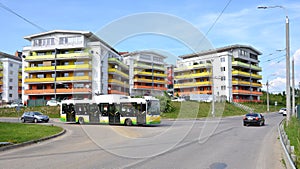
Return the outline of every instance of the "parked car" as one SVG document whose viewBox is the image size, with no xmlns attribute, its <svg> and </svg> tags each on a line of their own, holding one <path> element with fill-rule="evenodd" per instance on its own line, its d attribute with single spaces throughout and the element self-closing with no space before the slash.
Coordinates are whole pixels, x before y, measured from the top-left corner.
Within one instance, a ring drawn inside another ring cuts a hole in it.
<svg viewBox="0 0 300 169">
<path fill-rule="evenodd" d="M 5 107 L 11 108 L 15 108 L 19 106 L 20 107 L 24 107 L 23 103 L 18 103 L 20 104 L 16 103 L 12 103 L 8 105 Z"/>
<path fill-rule="evenodd" d="M 47 101 L 46 105 L 49 106 L 56 106 L 61 105 L 61 102 L 54 100 L 51 100 Z"/>
<path fill-rule="evenodd" d="M 46 115 L 44 115 L 40 112 L 36 111 L 34 112 L 24 112 L 22 116 L 21 117 L 21 121 L 24 123 L 28 121 L 29 122 L 35 122 L 33 123 L 42 122 L 47 122 L 49 121 L 49 117 Z"/>
<path fill-rule="evenodd" d="M 279 111 L 279 113 L 283 115 L 284 116 L 286 116 L 287 112 L 286 113 L 286 108 L 281 108 Z"/>
<path fill-rule="evenodd" d="M 252 125 L 257 125 L 261 126 L 265 125 L 265 119 L 263 115 L 259 113 L 250 113 L 246 114 L 243 118 L 243 125 L 246 126 L 250 125 L 254 124 Z"/>
</svg>

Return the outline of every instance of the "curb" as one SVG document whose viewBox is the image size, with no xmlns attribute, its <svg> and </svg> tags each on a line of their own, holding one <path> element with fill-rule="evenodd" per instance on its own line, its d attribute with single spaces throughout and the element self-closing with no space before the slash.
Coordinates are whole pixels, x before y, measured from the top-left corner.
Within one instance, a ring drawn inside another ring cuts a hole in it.
<svg viewBox="0 0 300 169">
<path fill-rule="evenodd" d="M 282 134 L 280 128 L 280 127 L 282 124 L 282 122 L 286 119 L 284 119 L 279 123 L 278 127 L 278 131 L 280 139 L 281 145 L 285 153 L 285 157 L 287 158 L 289 165 L 290 166 L 286 168 L 290 169 L 288 168 L 296 169 L 295 165 L 291 158 L 287 149 L 283 141 Z"/>
<path fill-rule="evenodd" d="M 54 135 L 42 138 L 35 140 L 33 140 L 17 144 L 10 145 L 6 146 L 0 147 L 0 152 L 3 151 L 4 151 L 16 148 L 23 147 L 37 143 L 48 140 L 54 138 L 55 138 L 62 135 L 66 133 L 66 131 L 64 128 L 61 132 Z"/>
</svg>

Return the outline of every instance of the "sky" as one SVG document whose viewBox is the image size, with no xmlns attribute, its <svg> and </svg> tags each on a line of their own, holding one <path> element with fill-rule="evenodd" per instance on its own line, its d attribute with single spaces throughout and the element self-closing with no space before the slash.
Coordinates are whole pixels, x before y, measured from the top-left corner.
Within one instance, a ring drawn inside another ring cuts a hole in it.
<svg viewBox="0 0 300 169">
<path fill-rule="evenodd" d="M 296 0 L 202 0 L 145 0 L 141 1 L 133 0 L 112 0 L 108 1 L 84 0 L 45 0 L 41 1 L 33 0 L 22 1 L 14 0 L 0 0 L 0 17 L 1 23 L 0 32 L 0 51 L 10 54 L 14 54 L 16 50 L 21 51 L 24 46 L 30 46 L 29 41 L 25 40 L 25 36 L 56 29 L 63 30 L 78 30 L 91 31 L 107 42 L 118 51 L 157 50 L 165 52 L 168 57 L 167 62 L 174 64 L 178 56 L 190 53 L 210 47 L 217 48 L 235 44 L 250 45 L 264 53 L 259 57 L 263 78 L 263 90 L 267 90 L 265 84 L 269 81 L 269 91 L 275 93 L 285 91 L 285 70 L 286 65 L 285 54 L 285 17 L 289 16 L 290 22 L 289 28 L 290 34 L 290 55 L 295 61 L 295 84 L 298 89 L 300 80 L 300 32 L 300 1 Z M 121 33 L 125 34 L 127 30 L 131 34 L 124 36 L 118 41 L 110 41 L 114 34 L 117 38 Z M 256 9 L 259 6 L 276 6 L 278 5 L 285 8 Z M 141 25 L 144 32 L 134 34 Z M 6 7 L 16 13 L 9 12 Z M 148 15 L 155 16 L 150 19 Z M 135 17 L 134 21 L 130 20 Z"/>
</svg>

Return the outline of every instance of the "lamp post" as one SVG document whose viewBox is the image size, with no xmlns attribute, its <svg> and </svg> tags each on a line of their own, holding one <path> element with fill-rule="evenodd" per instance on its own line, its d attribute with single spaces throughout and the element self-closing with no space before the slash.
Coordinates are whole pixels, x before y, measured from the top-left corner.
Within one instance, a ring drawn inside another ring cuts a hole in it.
<svg viewBox="0 0 300 169">
<path fill-rule="evenodd" d="M 286 14 L 286 20 L 285 24 L 286 30 L 286 105 L 287 111 L 286 109 L 287 114 L 286 121 L 287 119 L 287 124 L 289 123 L 290 119 L 291 104 L 290 103 L 290 52 L 289 35 L 289 20 L 288 15 L 286 10 L 287 9 L 282 6 L 277 5 L 275 6 L 260 6 L 256 8 L 261 9 L 276 8 L 280 8 L 285 10 Z"/>
</svg>

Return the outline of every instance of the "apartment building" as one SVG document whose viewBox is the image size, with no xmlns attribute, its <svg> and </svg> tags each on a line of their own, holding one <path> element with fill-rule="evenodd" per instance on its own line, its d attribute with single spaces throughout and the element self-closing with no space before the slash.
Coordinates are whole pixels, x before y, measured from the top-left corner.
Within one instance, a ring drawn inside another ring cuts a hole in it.
<svg viewBox="0 0 300 169">
<path fill-rule="evenodd" d="M 125 94 L 128 90 L 128 86 L 123 84 L 124 82 L 128 82 L 128 66 L 122 63 L 122 57 L 114 49 L 91 32 L 85 31 L 54 30 L 27 36 L 24 38 L 32 44 L 23 48 L 23 74 L 22 76 L 24 88 L 22 98 L 23 102 L 40 99 L 45 100 L 56 99 L 58 100 L 74 98 L 86 99 L 90 99 L 95 95 L 101 94 L 116 93 L 120 94 L 120 90 Z"/>
<path fill-rule="evenodd" d="M 22 63 L 22 59 L 17 55 L 12 55 L 1 52 L 0 53 L 0 97 L 3 103 L 4 102 L 12 102 L 16 100 L 20 99 L 20 92 L 21 92 L 20 88 L 22 87 L 20 82 L 21 80 L 20 72 Z"/>
<path fill-rule="evenodd" d="M 150 51 L 138 51 L 129 53 L 123 55 L 125 64 L 129 65 L 129 92 L 131 96 L 151 95 L 153 96 L 162 95 L 167 89 L 166 84 L 167 86 L 167 77 L 165 64 L 164 60 L 166 57 L 156 52 Z"/>
<path fill-rule="evenodd" d="M 229 101 L 240 102 L 260 102 L 260 97 L 262 94 L 261 89 L 262 85 L 260 81 L 262 77 L 259 73 L 263 70 L 259 66 L 258 56 L 262 53 L 251 46 L 241 45 L 233 45 L 192 54 L 179 56 L 180 60 L 177 61 L 174 71 L 174 95 L 183 96 L 206 95 L 212 95 L 216 98 L 222 99 L 223 98 Z"/>
</svg>

